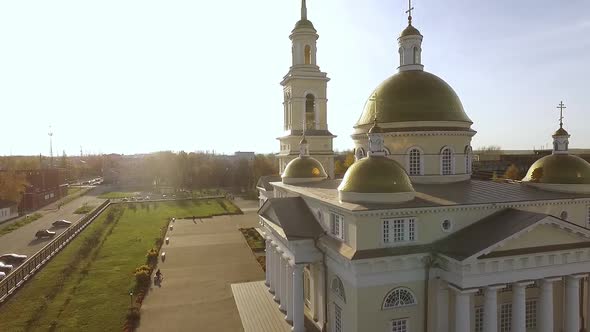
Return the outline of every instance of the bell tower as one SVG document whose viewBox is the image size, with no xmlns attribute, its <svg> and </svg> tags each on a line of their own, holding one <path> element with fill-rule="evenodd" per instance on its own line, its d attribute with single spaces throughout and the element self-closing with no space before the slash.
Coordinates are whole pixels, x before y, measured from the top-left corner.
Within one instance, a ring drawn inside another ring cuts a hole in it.
<svg viewBox="0 0 590 332">
<path fill-rule="evenodd" d="M 333 141 L 334 135 L 328 131 L 327 120 L 327 83 L 329 79 L 326 73 L 321 71 L 317 63 L 317 41 L 319 36 L 311 21 L 307 17 L 307 11 L 306 0 L 302 0 L 301 9 L 301 18 L 296 24 L 290 35 L 292 46 L 291 52 L 292 58 L 292 64 L 288 72 L 284 77 L 281 83 L 284 95 L 284 122 L 283 126 L 284 134 L 278 138 L 280 142 L 279 163 L 279 172 L 282 173 L 289 161 L 299 156 L 300 137 L 305 133 L 309 146 L 309 155 L 321 162 L 330 178 L 334 178 L 334 162 Z"/>
</svg>

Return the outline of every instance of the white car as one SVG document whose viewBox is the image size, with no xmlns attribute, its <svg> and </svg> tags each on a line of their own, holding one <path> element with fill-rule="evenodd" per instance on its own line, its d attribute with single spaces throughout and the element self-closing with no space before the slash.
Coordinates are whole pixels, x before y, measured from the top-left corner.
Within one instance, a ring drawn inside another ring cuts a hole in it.
<svg viewBox="0 0 590 332">
<path fill-rule="evenodd" d="M 12 271 L 13 267 L 13 265 L 5 264 L 1 262 L 0 263 L 0 272 L 8 274 Z"/>
<path fill-rule="evenodd" d="M 51 224 L 55 227 L 69 227 L 72 223 L 72 222 L 65 220 L 58 220 L 54 222 Z"/>
<path fill-rule="evenodd" d="M 0 272 L 0 280 L 4 279 L 6 277 L 6 273 L 2 272 Z"/>
</svg>

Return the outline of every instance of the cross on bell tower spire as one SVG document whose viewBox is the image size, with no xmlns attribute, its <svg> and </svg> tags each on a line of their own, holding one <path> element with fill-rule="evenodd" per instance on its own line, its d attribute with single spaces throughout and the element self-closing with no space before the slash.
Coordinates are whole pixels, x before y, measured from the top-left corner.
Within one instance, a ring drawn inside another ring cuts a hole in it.
<svg viewBox="0 0 590 332">
<path fill-rule="evenodd" d="M 560 119 L 559 117 L 560 123 L 560 128 L 563 128 L 563 109 L 567 108 L 563 103 L 563 101 L 561 101 L 557 108 L 560 109 Z"/>
<path fill-rule="evenodd" d="M 407 13 L 408 13 L 408 24 L 411 25 L 412 23 L 412 10 L 414 10 L 414 7 L 412 7 L 411 2 L 411 0 L 408 0 L 408 10 L 404 12 Z"/>
</svg>

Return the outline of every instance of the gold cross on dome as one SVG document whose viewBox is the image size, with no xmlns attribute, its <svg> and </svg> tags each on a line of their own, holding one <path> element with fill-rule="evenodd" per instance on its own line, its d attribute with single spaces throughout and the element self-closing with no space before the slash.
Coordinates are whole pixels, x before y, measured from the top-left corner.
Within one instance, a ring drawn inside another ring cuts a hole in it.
<svg viewBox="0 0 590 332">
<path fill-rule="evenodd" d="M 563 109 L 567 108 L 563 103 L 563 101 L 561 101 L 559 105 L 558 104 L 557 108 L 560 109 L 560 119 L 559 117 L 560 123 L 560 128 L 562 127 L 563 123 Z"/>
<path fill-rule="evenodd" d="M 414 10 L 414 7 L 412 7 L 411 2 L 411 0 L 408 0 L 408 7 L 409 9 L 404 13 L 408 13 L 408 21 L 411 26 L 412 17 L 411 14 L 412 10 Z"/>
</svg>

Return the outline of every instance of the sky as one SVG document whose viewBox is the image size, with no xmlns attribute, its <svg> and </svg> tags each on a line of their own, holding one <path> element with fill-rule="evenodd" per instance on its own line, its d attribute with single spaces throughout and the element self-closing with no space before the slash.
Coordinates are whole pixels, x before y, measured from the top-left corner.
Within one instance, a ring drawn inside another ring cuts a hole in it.
<svg viewBox="0 0 590 332">
<path fill-rule="evenodd" d="M 291 45 L 288 37 L 300 14 L 300 0 L 177 0 L 163 1 L 143 0 L 67 1 L 0 1 L 0 155 L 49 155 L 49 127 L 53 133 L 53 154 L 110 153 L 132 154 L 166 150 L 211 151 L 230 154 L 235 151 L 278 152 L 283 121 L 281 80 L 291 65 Z M 448 82 L 460 97 L 477 133 L 472 142 L 474 148 L 493 145 L 508 149 L 550 148 L 551 134 L 558 126 L 559 111 L 555 108 L 562 99 L 566 106 L 564 123 L 571 136 L 571 148 L 590 148 L 590 132 L 586 116 L 590 116 L 590 0 L 526 0 L 522 1 L 414 0 L 413 23 L 424 35 L 422 58 L 425 69 Z M 308 16 L 318 31 L 318 65 L 332 79 L 328 84 L 328 127 L 337 136 L 333 144 L 338 151 L 352 148 L 351 131 L 374 87 L 397 71 L 397 37 L 407 24 L 405 0 L 308 0 Z"/>
</svg>

